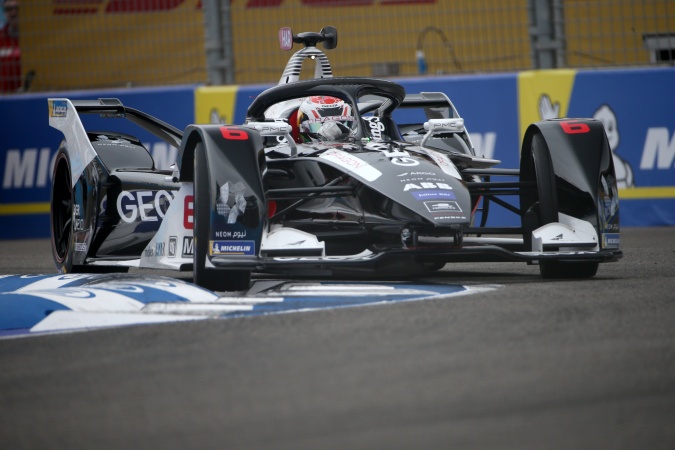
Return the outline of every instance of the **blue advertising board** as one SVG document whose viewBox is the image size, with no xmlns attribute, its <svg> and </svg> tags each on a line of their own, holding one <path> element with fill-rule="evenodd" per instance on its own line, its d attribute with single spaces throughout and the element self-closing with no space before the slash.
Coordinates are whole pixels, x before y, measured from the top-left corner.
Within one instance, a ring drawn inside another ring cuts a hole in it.
<svg viewBox="0 0 675 450">
<path fill-rule="evenodd" d="M 615 168 L 620 186 L 621 210 L 621 222 L 623 226 L 675 225 L 675 71 L 672 67 L 652 70 L 617 70 L 610 72 L 581 72 L 577 74 L 570 104 L 570 114 L 595 118 L 603 122 L 614 157 Z"/>
<path fill-rule="evenodd" d="M 602 121 L 607 132 L 620 184 L 622 226 L 675 226 L 675 67 L 591 71 L 557 70 L 485 75 L 447 76 L 397 79 L 410 92 L 446 92 L 463 118 L 478 154 L 503 161 L 501 167 L 518 168 L 521 137 L 528 124 L 538 120 L 555 117 L 592 117 Z M 198 120 L 198 109 L 203 109 L 201 117 L 214 116 L 229 123 L 243 123 L 249 103 L 269 85 L 237 86 L 227 87 L 230 94 L 213 97 L 200 86 L 189 85 L 173 87 L 12 95 L 0 97 L 0 117 L 3 127 L 0 142 L 0 239 L 49 237 L 48 217 L 52 164 L 62 136 L 48 125 L 47 98 L 66 97 L 73 99 L 119 98 L 126 106 L 141 110 L 181 129 Z M 134 135 L 144 142 L 159 168 L 167 168 L 175 159 L 177 150 L 123 119 L 105 119 L 86 114 L 82 119 L 87 130 L 112 130 Z M 494 207 L 488 225 L 514 225 L 514 215 Z M 196 107 L 195 92 L 201 90 L 200 105 Z"/>
<path fill-rule="evenodd" d="M 118 98 L 126 106 L 141 110 L 181 129 L 194 121 L 194 85 L 176 87 L 141 89 L 125 89 L 97 91 L 58 92 L 52 93 L 13 95 L 0 98 L 0 115 L 2 119 L 3 129 L 0 145 L 0 174 L 2 178 L 0 189 L 0 239 L 49 237 L 48 223 L 51 176 L 54 158 L 63 137 L 61 133 L 48 125 L 48 98 L 66 97 L 73 100 L 94 100 L 100 98 Z M 112 130 L 136 136 L 144 143 L 152 155 L 158 168 L 166 168 L 175 161 L 177 150 L 127 120 L 120 118 L 104 118 L 89 114 L 81 116 L 86 130 Z"/>
</svg>

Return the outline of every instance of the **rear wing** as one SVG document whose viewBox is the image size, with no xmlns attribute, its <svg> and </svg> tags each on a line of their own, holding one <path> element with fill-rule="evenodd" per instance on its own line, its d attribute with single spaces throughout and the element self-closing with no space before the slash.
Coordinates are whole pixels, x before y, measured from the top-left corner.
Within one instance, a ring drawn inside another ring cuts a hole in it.
<svg viewBox="0 0 675 450">
<path fill-rule="evenodd" d="M 151 133 L 168 144 L 177 148 L 179 147 L 183 137 L 182 131 L 152 116 L 135 109 L 126 107 L 117 99 L 103 98 L 96 100 L 70 100 L 66 98 L 48 98 L 49 112 L 49 125 L 63 133 L 68 146 L 68 152 L 71 165 L 71 182 L 74 186 L 87 165 L 96 157 L 96 152 L 91 144 L 86 131 L 80 119 L 79 114 L 98 114 L 102 117 L 120 117 L 125 118 Z"/>
<path fill-rule="evenodd" d="M 72 103 L 76 110 L 80 114 L 98 114 L 102 117 L 117 118 L 125 118 L 151 133 L 168 144 L 175 147 L 179 147 L 183 136 L 183 132 L 171 125 L 155 117 L 134 108 L 125 107 L 119 99 L 113 98 L 100 98 L 97 100 L 73 100 Z"/>
<path fill-rule="evenodd" d="M 422 92 L 418 94 L 407 93 L 399 108 L 424 108 L 425 110 L 432 109 L 440 110 L 447 107 L 447 111 L 443 117 L 427 117 L 430 119 L 453 118 L 458 118 L 460 117 L 458 112 L 447 95 L 441 92 Z"/>
</svg>

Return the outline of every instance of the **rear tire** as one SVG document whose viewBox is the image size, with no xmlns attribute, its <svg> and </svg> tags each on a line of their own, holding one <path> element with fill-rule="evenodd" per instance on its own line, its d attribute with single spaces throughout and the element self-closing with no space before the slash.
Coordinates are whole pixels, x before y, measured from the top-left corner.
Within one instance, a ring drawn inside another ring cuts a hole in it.
<svg viewBox="0 0 675 450">
<path fill-rule="evenodd" d="M 59 150 L 55 160 L 54 170 L 52 180 L 50 207 L 50 227 L 52 254 L 58 273 L 69 273 L 74 272 L 73 260 L 74 246 L 74 239 L 72 219 L 73 215 L 73 189 L 71 183 L 71 174 L 69 158 L 64 150 Z"/>
<path fill-rule="evenodd" d="M 202 145 L 198 144 L 195 149 L 194 172 L 194 193 L 195 197 L 194 212 L 194 235 L 193 278 L 196 285 L 214 291 L 239 291 L 248 289 L 250 285 L 251 271 L 247 270 L 235 270 L 213 269 L 205 267 L 206 259 L 209 251 L 210 239 L 211 204 L 210 195 L 211 191 L 209 174 L 205 152 Z"/>
<path fill-rule="evenodd" d="M 52 252 L 53 257 L 58 273 L 127 273 L 129 267 L 113 266 L 74 265 L 74 256 L 75 238 L 73 224 L 73 209 L 74 201 L 73 188 L 71 182 L 71 175 L 70 162 L 66 151 L 62 149 L 56 155 L 52 183 L 50 205 L 50 229 Z"/>
</svg>

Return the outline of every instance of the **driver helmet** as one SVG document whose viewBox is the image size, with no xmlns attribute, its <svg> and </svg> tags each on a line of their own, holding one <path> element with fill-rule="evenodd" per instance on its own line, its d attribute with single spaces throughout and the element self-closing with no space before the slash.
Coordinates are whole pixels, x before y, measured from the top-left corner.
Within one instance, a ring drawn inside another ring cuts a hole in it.
<svg viewBox="0 0 675 450">
<path fill-rule="evenodd" d="M 336 141 L 344 139 L 350 135 L 354 119 L 351 106 L 339 98 L 328 96 L 312 96 L 306 98 L 302 103 L 299 109 L 298 118 L 298 125 L 300 136 L 303 142 L 330 141 Z"/>
</svg>

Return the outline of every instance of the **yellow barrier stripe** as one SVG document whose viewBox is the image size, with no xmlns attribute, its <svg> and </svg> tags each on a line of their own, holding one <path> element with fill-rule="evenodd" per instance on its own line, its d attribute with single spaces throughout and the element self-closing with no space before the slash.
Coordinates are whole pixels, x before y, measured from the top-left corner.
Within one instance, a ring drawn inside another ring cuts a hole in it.
<svg viewBox="0 0 675 450">
<path fill-rule="evenodd" d="M 49 213 L 50 209 L 50 205 L 49 201 L 44 203 L 30 203 L 12 204 L 8 204 L 0 205 L 0 215 L 17 215 L 38 214 L 42 214 Z"/>
<path fill-rule="evenodd" d="M 675 187 L 636 187 L 634 188 L 619 189 L 619 199 L 648 199 L 675 198 Z M 50 202 L 42 203 L 21 203 L 0 205 L 0 215 L 16 215 L 39 214 L 45 214 L 49 213 L 50 207 Z"/>
<path fill-rule="evenodd" d="M 671 198 L 675 198 L 675 187 L 635 187 L 633 188 L 619 189 L 619 199 L 648 199 Z"/>
</svg>

